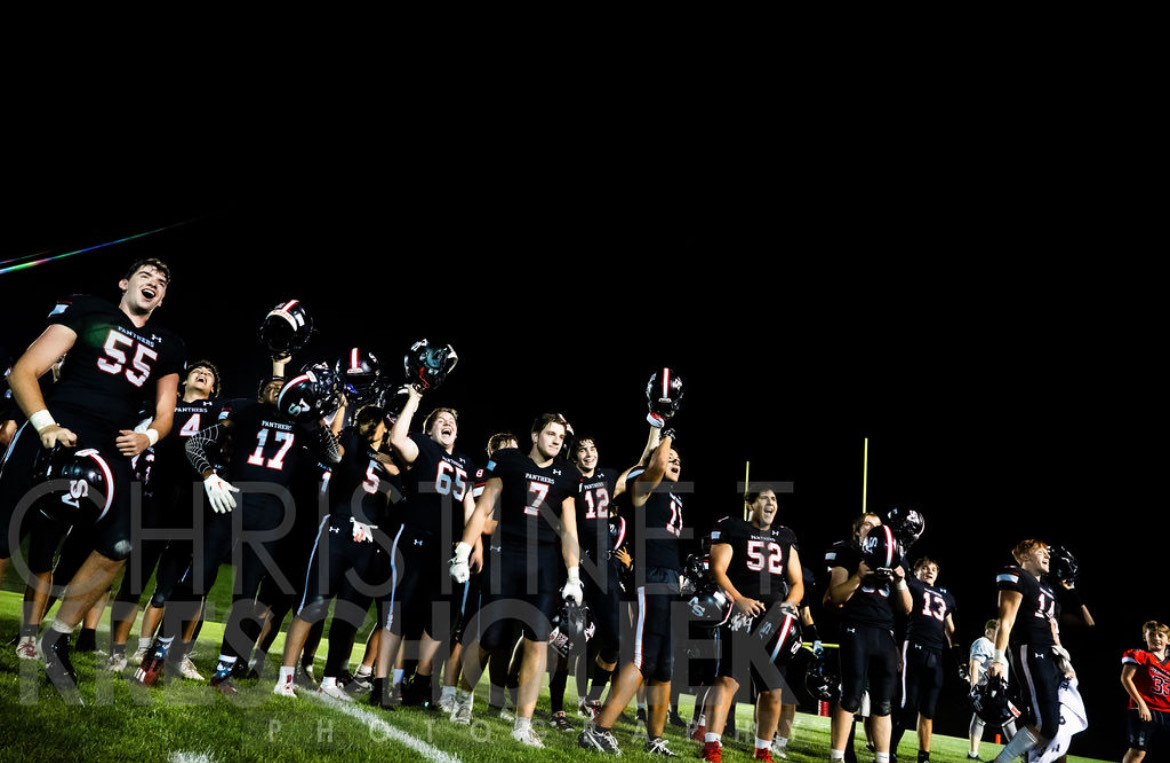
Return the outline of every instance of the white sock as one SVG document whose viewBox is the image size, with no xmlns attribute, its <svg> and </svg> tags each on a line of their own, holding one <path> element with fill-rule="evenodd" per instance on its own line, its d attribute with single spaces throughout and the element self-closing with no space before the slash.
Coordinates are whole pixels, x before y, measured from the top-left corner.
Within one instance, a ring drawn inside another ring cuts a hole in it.
<svg viewBox="0 0 1170 763">
<path fill-rule="evenodd" d="M 995 758 L 995 763 L 1010 763 L 1025 753 L 1037 743 L 1038 739 L 1028 727 L 1018 730 L 1012 739 Z"/>
<path fill-rule="evenodd" d="M 772 743 L 768 740 L 765 740 L 755 736 L 755 749 L 770 749 Z"/>
<path fill-rule="evenodd" d="M 701 726 L 706 726 L 706 718 L 705 714 L 700 713 L 697 717 L 696 722 L 695 720 L 696 725 Z"/>
<path fill-rule="evenodd" d="M 372 667 L 363 664 L 359 666 L 355 675 L 357 677 L 369 677 L 372 673 Z"/>
<path fill-rule="evenodd" d="M 647 706 L 647 704 L 643 702 L 637 702 L 636 705 L 638 710 L 646 710 Z"/>
<path fill-rule="evenodd" d="M 840 750 L 830 749 L 830 761 L 843 761 L 845 754 L 844 750 Z"/>
<path fill-rule="evenodd" d="M 50 629 L 58 633 L 65 634 L 72 634 L 73 630 L 73 626 L 68 626 L 56 619 L 49 625 Z"/>
<path fill-rule="evenodd" d="M 281 665 L 279 672 L 278 683 L 284 683 L 287 681 L 291 681 L 295 672 L 295 667 L 291 666 L 285 666 Z"/>
<path fill-rule="evenodd" d="M 138 638 L 138 649 L 149 649 L 152 643 L 152 638 Z"/>
<path fill-rule="evenodd" d="M 456 696 L 456 687 L 452 686 L 443 686 L 441 689 L 441 699 L 452 698 Z"/>
<path fill-rule="evenodd" d="M 875 763 L 889 763 L 889 753 L 875 752 Z"/>
<path fill-rule="evenodd" d="M 531 718 L 526 718 L 517 716 L 514 723 L 514 731 L 523 731 L 528 729 L 531 725 Z"/>
<path fill-rule="evenodd" d="M 784 749 L 788 742 L 788 738 L 784 737 L 777 736 L 774 740 L 774 744 L 776 748 L 780 749 Z"/>
<path fill-rule="evenodd" d="M 403 677 L 404 673 L 404 669 L 394 669 L 392 673 L 392 682 L 395 686 L 401 684 Z"/>
<path fill-rule="evenodd" d="M 718 734 L 709 732 L 705 734 L 705 742 L 710 742 L 721 743 L 721 734 Z"/>
<path fill-rule="evenodd" d="M 322 678 L 320 686 L 323 689 L 327 688 L 336 687 L 337 683 L 336 677 L 329 677 L 327 676 Z"/>
</svg>

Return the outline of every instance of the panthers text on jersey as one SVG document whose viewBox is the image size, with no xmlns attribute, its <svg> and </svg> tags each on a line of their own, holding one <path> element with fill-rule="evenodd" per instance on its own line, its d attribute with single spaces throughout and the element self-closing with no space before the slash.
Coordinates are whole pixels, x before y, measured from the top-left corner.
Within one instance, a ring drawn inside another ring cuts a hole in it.
<svg viewBox="0 0 1170 763">
<path fill-rule="evenodd" d="M 501 479 L 502 487 L 499 502 L 499 517 L 501 537 L 506 542 L 525 544 L 530 536 L 542 544 L 559 543 L 560 537 L 545 515 L 549 511 L 559 522 L 564 498 L 577 497 L 581 476 L 575 467 L 563 461 L 555 460 L 547 467 L 540 467 L 519 449 L 497 450 L 487 468 L 491 478 Z"/>
<path fill-rule="evenodd" d="M 997 577 L 997 590 L 1018 592 L 1022 597 L 1009 640 L 1012 645 L 1029 644 L 1035 647 L 1044 647 L 1056 644 L 1056 629 L 1060 614 L 1060 606 L 1052 588 L 1035 576 L 1016 565 L 1009 565 L 1001 570 Z"/>
<path fill-rule="evenodd" d="M 51 409 L 65 408 L 101 422 L 115 432 L 119 429 L 132 429 L 139 422 L 139 410 L 154 408 L 154 382 L 166 375 L 182 373 L 185 351 L 180 339 L 165 329 L 151 324 L 139 328 L 115 305 L 103 299 L 86 295 L 76 295 L 58 302 L 47 322 L 64 326 L 75 332 L 77 337 L 62 366 L 60 379 L 50 388 L 47 402 Z"/>
<path fill-rule="evenodd" d="M 914 577 L 908 577 L 907 581 L 912 599 L 911 609 L 907 621 L 906 640 L 932 651 L 941 652 L 947 645 L 945 626 L 946 617 L 955 611 L 955 599 L 946 589 L 929 585 Z"/>
<path fill-rule="evenodd" d="M 728 516 L 717 521 L 710 535 L 712 544 L 726 544 L 731 546 L 732 556 L 726 573 L 733 586 L 743 595 L 768 603 L 784 600 L 790 591 L 786 575 L 789 559 L 796 544 L 796 535 L 788 528 L 781 525 L 774 525 L 767 530 L 758 529 L 749 522 L 734 516 Z"/>
</svg>

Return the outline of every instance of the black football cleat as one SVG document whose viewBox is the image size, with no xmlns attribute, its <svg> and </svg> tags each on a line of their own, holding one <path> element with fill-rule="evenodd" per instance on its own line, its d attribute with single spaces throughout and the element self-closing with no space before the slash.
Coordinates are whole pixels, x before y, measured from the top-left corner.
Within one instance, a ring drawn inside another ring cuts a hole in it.
<svg viewBox="0 0 1170 763">
<path fill-rule="evenodd" d="M 239 690 L 232 681 L 230 674 L 222 677 L 217 673 L 210 680 L 210 685 L 226 696 L 232 696 L 238 694 Z"/>
<path fill-rule="evenodd" d="M 84 704 L 77 689 L 77 676 L 70 659 L 70 636 L 50 628 L 43 633 L 40 644 L 40 649 L 43 656 L 46 673 L 53 686 L 68 704 Z"/>
</svg>

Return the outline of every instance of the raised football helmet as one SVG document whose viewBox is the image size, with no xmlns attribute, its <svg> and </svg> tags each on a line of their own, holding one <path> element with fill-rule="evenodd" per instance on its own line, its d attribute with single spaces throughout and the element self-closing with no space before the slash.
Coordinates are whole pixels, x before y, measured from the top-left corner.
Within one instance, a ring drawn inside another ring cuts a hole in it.
<svg viewBox="0 0 1170 763">
<path fill-rule="evenodd" d="M 289 418 L 300 423 L 307 423 L 330 415 L 338 410 L 340 403 L 337 378 L 326 362 L 305 366 L 298 375 L 287 381 L 281 389 L 277 404 L 278 409 Z"/>
<path fill-rule="evenodd" d="M 300 301 L 293 299 L 276 305 L 264 318 L 258 332 L 258 336 L 261 342 L 274 357 L 286 357 L 305 346 L 313 331 L 313 321 Z"/>
<path fill-rule="evenodd" d="M 72 525 L 82 523 L 95 523 L 105 517 L 113 503 L 115 486 L 112 470 L 104 458 L 95 449 L 72 449 L 58 445 L 50 450 L 40 449 L 34 461 L 32 473 L 33 491 L 37 496 L 31 506 L 48 519 L 63 525 Z"/>
<path fill-rule="evenodd" d="M 888 512 L 886 523 L 893 531 L 894 536 L 901 545 L 903 556 L 919 538 L 925 529 L 925 521 L 923 515 L 918 510 L 895 507 Z"/>
<path fill-rule="evenodd" d="M 371 352 L 354 347 L 335 362 L 333 371 L 350 404 L 363 405 L 374 401 L 381 390 L 379 384 L 381 376 L 380 364 L 376 356 Z"/>
<path fill-rule="evenodd" d="M 733 608 L 733 601 L 717 584 L 707 584 L 688 600 L 687 605 L 693 621 L 714 628 L 727 623 L 730 618 Z"/>
<path fill-rule="evenodd" d="M 653 374 L 647 384 L 646 394 L 651 420 L 656 418 L 660 422 L 670 418 L 678 411 L 683 395 L 683 385 L 681 377 L 677 376 L 670 368 L 664 368 Z"/>
<path fill-rule="evenodd" d="M 690 554 L 687 558 L 680 581 L 680 593 L 684 596 L 691 596 L 710 582 L 709 570 L 710 560 L 709 555 L 702 555 Z"/>
<path fill-rule="evenodd" d="M 870 529 L 860 543 L 860 548 L 863 559 L 868 566 L 877 572 L 891 571 L 902 564 L 898 541 L 895 537 L 892 529 L 887 525 L 882 525 Z"/>
<path fill-rule="evenodd" d="M 404 357 L 406 383 L 416 385 L 423 389 L 434 389 L 439 387 L 457 363 L 458 357 L 453 347 L 449 344 L 444 347 L 432 346 L 425 338 L 414 343 Z"/>
<path fill-rule="evenodd" d="M 591 614 L 587 606 L 579 605 L 569 599 L 565 599 L 551 620 L 553 627 L 548 640 L 550 646 L 563 656 L 568 656 L 572 653 L 582 651 L 595 630 L 595 626 L 591 626 Z"/>
<path fill-rule="evenodd" d="M 1060 545 L 1052 545 L 1050 549 L 1050 568 L 1052 576 L 1059 581 L 1075 581 L 1079 571 L 1079 564 L 1074 555 L 1066 548 Z"/>
<path fill-rule="evenodd" d="M 977 685 L 971 689 L 970 698 L 974 712 L 987 724 L 997 726 L 1020 717 L 1020 712 L 1008 697 L 1007 685 L 1003 678 L 998 676 L 990 676 L 986 683 Z"/>
</svg>

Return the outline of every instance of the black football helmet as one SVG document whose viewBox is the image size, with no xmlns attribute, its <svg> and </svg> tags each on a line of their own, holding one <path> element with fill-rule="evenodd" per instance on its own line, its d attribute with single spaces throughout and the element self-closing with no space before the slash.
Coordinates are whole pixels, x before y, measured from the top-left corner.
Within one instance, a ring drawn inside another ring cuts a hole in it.
<svg viewBox="0 0 1170 763">
<path fill-rule="evenodd" d="M 1079 563 L 1073 554 L 1066 548 L 1060 545 L 1052 545 L 1050 549 L 1050 567 L 1051 575 L 1058 581 L 1066 581 L 1075 582 L 1079 571 Z"/>
<path fill-rule="evenodd" d="M 667 420 L 678 411 L 683 395 L 683 385 L 681 377 L 677 376 L 670 368 L 665 368 L 653 374 L 647 384 L 646 395 L 650 413 Z"/>
<path fill-rule="evenodd" d="M 112 470 L 104 458 L 95 449 L 72 449 L 58 445 L 50 450 L 40 449 L 34 461 L 32 473 L 33 491 L 38 495 L 31 506 L 51 521 L 68 526 L 84 523 L 96 523 L 105 517 L 113 503 L 115 486 Z"/>
<path fill-rule="evenodd" d="M 287 417 L 299 423 L 307 423 L 330 415 L 338 410 L 340 403 L 337 378 L 326 362 L 305 366 L 298 375 L 287 381 L 281 389 L 277 404 L 278 409 Z"/>
<path fill-rule="evenodd" d="M 977 685 L 971 689 L 970 698 L 973 709 L 977 716 L 987 724 L 997 726 L 1019 717 L 1021 713 L 1011 701 L 1008 695 L 1007 685 L 1002 677 L 990 676 L 986 683 Z"/>
<path fill-rule="evenodd" d="M 583 650 L 595 631 L 595 626 L 591 627 L 591 614 L 587 605 L 578 605 L 571 600 L 563 600 L 560 608 L 552 618 L 553 627 L 548 640 L 550 646 L 564 657 Z"/>
<path fill-rule="evenodd" d="M 733 601 L 718 585 L 708 584 L 691 597 L 687 603 L 693 621 L 706 626 L 713 628 L 726 624 L 730 618 L 733 608 Z"/>
<path fill-rule="evenodd" d="M 819 657 L 809 665 L 805 675 L 805 685 L 810 695 L 816 700 L 826 702 L 836 702 L 840 696 L 840 679 L 832 673 L 825 659 Z"/>
<path fill-rule="evenodd" d="M 773 605 L 758 623 L 753 634 L 757 638 L 763 641 L 773 663 L 779 665 L 789 662 L 801 649 L 803 642 L 799 616 L 783 609 L 777 605 Z"/>
<path fill-rule="evenodd" d="M 925 522 L 923 515 L 915 509 L 907 509 L 895 507 L 888 512 L 886 524 L 892 528 L 895 537 L 901 545 L 903 556 L 924 532 Z"/>
<path fill-rule="evenodd" d="M 300 301 L 295 299 L 278 304 L 266 315 L 259 328 L 258 335 L 260 341 L 274 357 L 287 357 L 304 346 L 313 332 L 313 321 Z"/>
<path fill-rule="evenodd" d="M 709 555 L 703 555 L 689 554 L 682 575 L 682 579 L 680 583 L 680 593 L 684 596 L 691 596 L 711 582 L 709 576 L 710 560 Z"/>
<path fill-rule="evenodd" d="M 424 390 L 438 388 L 457 363 L 458 357 L 451 344 L 444 347 L 432 346 L 425 338 L 414 343 L 404 357 L 406 383 L 417 385 Z"/>
<path fill-rule="evenodd" d="M 902 564 L 899 546 L 892 529 L 887 525 L 881 525 L 871 529 L 860 542 L 860 548 L 863 559 L 870 568 L 876 571 L 892 570 Z"/>
<path fill-rule="evenodd" d="M 333 370 L 342 390 L 351 404 L 362 405 L 374 402 L 381 390 L 380 386 L 381 372 L 379 361 L 373 353 L 354 347 L 335 362 Z"/>
</svg>

